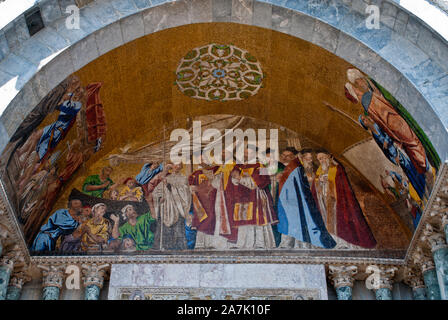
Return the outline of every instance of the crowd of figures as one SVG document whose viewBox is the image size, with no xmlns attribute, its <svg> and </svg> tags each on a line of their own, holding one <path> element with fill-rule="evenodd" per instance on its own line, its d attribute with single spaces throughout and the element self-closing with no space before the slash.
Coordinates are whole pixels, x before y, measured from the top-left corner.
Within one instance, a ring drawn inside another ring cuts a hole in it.
<svg viewBox="0 0 448 320">
<path fill-rule="evenodd" d="M 352 249 L 375 248 L 376 242 L 353 191 L 343 167 L 325 150 L 302 149 L 299 153 L 293 146 L 281 151 L 277 168 L 274 172 L 268 164 L 273 162 L 270 149 L 266 151 L 267 163 L 239 164 L 235 160 L 219 165 L 210 165 L 203 163 L 188 176 L 183 174 L 184 164 L 146 163 L 136 176 L 127 178 L 121 183 L 115 183 L 111 178 L 114 172 L 112 167 L 104 167 L 99 174 L 89 176 L 85 179 L 80 191 L 74 189 L 70 198 L 68 208 L 55 211 L 41 228 L 30 249 L 35 252 L 124 251 L 170 249 L 174 250 L 197 249 L 225 249 L 331 248 Z M 245 159 L 253 158 L 257 150 L 256 146 L 245 145 Z M 223 150 L 222 158 L 232 157 Z"/>
<path fill-rule="evenodd" d="M 70 76 L 50 92 L 31 112 L 25 119 L 12 137 L 3 154 L 3 161 L 7 160 L 7 172 L 10 182 L 14 187 L 14 199 L 19 221 L 23 224 L 25 239 L 31 239 L 35 237 L 46 217 L 42 212 L 50 212 L 63 186 L 86 161 L 99 149 L 105 133 L 105 123 L 102 104 L 99 97 L 99 93 L 102 83 L 91 83 L 84 87 L 78 77 Z M 61 142 L 65 139 L 73 127 L 77 133 L 65 145 Z M 41 125 L 48 115 L 54 115 L 56 118 L 45 126 Z"/>
</svg>

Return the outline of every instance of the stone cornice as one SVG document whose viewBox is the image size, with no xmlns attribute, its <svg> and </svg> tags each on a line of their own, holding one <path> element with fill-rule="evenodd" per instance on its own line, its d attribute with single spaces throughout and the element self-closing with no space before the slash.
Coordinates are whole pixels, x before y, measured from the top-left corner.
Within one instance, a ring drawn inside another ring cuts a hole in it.
<svg viewBox="0 0 448 320">
<path fill-rule="evenodd" d="M 198 263 L 226 263 L 243 264 L 241 263 L 263 264 L 267 263 L 274 264 L 321 264 L 328 265 L 332 264 L 351 265 L 368 265 L 375 263 L 384 265 L 397 266 L 403 265 L 403 259 L 367 258 L 333 257 L 318 256 L 320 257 L 282 255 L 276 256 L 244 256 L 230 255 L 226 256 L 222 255 L 149 255 L 119 256 L 113 255 L 107 256 L 103 256 L 32 256 L 32 262 L 44 265 L 65 264 L 87 264 L 92 263 L 103 264 L 110 263 L 108 264 L 149 263 L 164 263 L 168 264 L 189 263 L 197 264 Z"/>
</svg>

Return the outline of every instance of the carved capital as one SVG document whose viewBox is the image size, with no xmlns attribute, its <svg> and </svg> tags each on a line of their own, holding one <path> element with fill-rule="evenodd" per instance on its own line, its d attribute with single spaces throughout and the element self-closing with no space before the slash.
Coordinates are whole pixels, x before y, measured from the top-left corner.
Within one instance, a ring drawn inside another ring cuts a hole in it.
<svg viewBox="0 0 448 320">
<path fill-rule="evenodd" d="M 86 287 L 90 285 L 95 285 L 99 287 L 100 288 L 102 288 L 104 280 L 104 275 L 106 270 L 109 266 L 109 264 L 98 265 L 96 264 L 83 264 L 82 267 L 83 278 L 84 286 Z"/>
<path fill-rule="evenodd" d="M 11 271 L 11 273 L 14 268 L 14 260 L 7 256 L 4 256 L 0 258 L 0 267 L 5 267 Z"/>
<path fill-rule="evenodd" d="M 12 270 L 13 270 L 16 265 L 20 265 L 24 263 L 24 258 L 22 253 L 16 246 L 11 250 L 7 251 L 0 259 L 0 265 L 6 266 Z"/>
<path fill-rule="evenodd" d="M 442 229 L 445 229 L 445 226 L 448 225 L 448 210 L 446 211 L 444 211 L 442 215 Z"/>
<path fill-rule="evenodd" d="M 422 240 L 427 242 L 430 246 L 433 252 L 441 248 L 447 247 L 446 238 L 444 233 L 440 232 L 440 230 L 431 224 L 427 223 L 424 228 L 423 233 Z"/>
<path fill-rule="evenodd" d="M 366 287 L 369 289 L 378 290 L 376 289 L 385 288 L 392 289 L 393 283 L 393 279 L 398 268 L 394 267 L 386 267 L 374 265 L 371 265 L 366 268 L 366 273 L 371 274 L 371 275 L 367 277 L 366 282 Z"/>
<path fill-rule="evenodd" d="M 435 268 L 435 265 L 432 257 L 428 252 L 424 251 L 421 247 L 417 247 L 413 255 L 413 258 L 414 264 L 420 267 L 422 271 L 422 273 L 426 273 L 425 272 Z"/>
<path fill-rule="evenodd" d="M 413 290 L 419 288 L 424 288 L 425 286 L 421 272 L 415 268 L 411 268 L 407 267 L 405 270 L 405 273 L 403 282 L 413 289 Z"/>
<path fill-rule="evenodd" d="M 346 266 L 342 265 L 338 266 L 334 265 L 330 265 L 329 268 L 329 277 L 333 284 L 335 288 L 343 287 L 346 286 L 353 287 L 354 277 L 357 274 L 358 270 L 357 266 Z"/>
<path fill-rule="evenodd" d="M 23 285 L 28 282 L 31 281 L 31 277 L 26 273 L 22 271 L 18 272 L 14 272 L 11 276 L 9 285 L 12 286 L 22 289 Z"/>
<path fill-rule="evenodd" d="M 42 286 L 45 287 L 55 287 L 62 288 L 64 279 L 64 275 L 65 266 L 63 265 L 49 265 L 51 266 L 38 265 L 38 268 L 42 269 Z"/>
</svg>

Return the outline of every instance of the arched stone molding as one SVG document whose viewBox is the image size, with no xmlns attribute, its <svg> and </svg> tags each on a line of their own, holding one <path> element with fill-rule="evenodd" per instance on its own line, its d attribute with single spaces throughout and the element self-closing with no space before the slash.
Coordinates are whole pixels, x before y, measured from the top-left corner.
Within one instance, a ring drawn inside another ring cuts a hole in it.
<svg viewBox="0 0 448 320">
<path fill-rule="evenodd" d="M 66 30 L 64 10 L 43 12 L 46 28 L 12 48 L 0 64 L 0 110 L 4 110 L 0 120 L 0 149 L 4 148 L 9 139 L 24 118 L 47 93 L 66 77 L 107 52 L 130 41 L 154 32 L 187 24 L 210 22 L 228 22 L 258 26 L 288 34 L 311 42 L 346 60 L 378 81 L 402 103 L 425 131 L 444 161 L 448 154 L 447 132 L 448 122 L 448 67 L 445 62 L 448 58 L 448 47 L 446 41 L 417 18 L 404 10 L 390 0 L 369 1 L 381 7 L 381 28 L 377 30 L 368 30 L 365 25 L 367 4 L 363 1 L 331 0 L 314 1 L 296 0 L 181 0 L 168 2 L 164 0 L 103 0 L 93 2 L 81 8 L 80 30 Z"/>
</svg>

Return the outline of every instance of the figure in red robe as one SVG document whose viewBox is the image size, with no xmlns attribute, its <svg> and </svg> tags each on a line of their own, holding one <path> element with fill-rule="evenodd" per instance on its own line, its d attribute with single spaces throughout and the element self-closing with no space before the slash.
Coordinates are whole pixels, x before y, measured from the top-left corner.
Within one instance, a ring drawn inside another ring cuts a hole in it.
<svg viewBox="0 0 448 320">
<path fill-rule="evenodd" d="M 364 248 L 374 248 L 376 245 L 376 241 L 365 218 L 358 202 L 352 189 L 344 169 L 340 164 L 334 162 L 330 154 L 322 149 L 316 152 L 320 166 L 317 171 L 315 180 L 312 187 L 313 196 L 324 221 L 327 229 L 334 237 L 338 244 L 335 248 L 342 248 L 347 247 L 353 249 L 357 249 L 347 244 L 350 244 Z"/>
<path fill-rule="evenodd" d="M 192 193 L 193 213 L 192 228 L 197 230 L 197 232 L 195 248 L 209 248 L 213 247 L 211 238 L 214 236 L 216 223 L 215 205 L 217 190 L 211 186 L 211 182 L 213 178 L 213 170 L 208 170 L 204 168 L 194 171 L 189 177 L 189 183 Z"/>
</svg>

